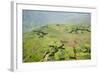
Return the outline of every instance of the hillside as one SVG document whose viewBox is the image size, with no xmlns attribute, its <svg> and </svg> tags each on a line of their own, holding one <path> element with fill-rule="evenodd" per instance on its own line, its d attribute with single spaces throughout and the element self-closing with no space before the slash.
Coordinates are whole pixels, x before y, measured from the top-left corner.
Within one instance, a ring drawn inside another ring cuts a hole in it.
<svg viewBox="0 0 100 73">
<path fill-rule="evenodd" d="M 91 32 L 90 25 L 86 25 L 72 24 L 47 24 L 49 25 L 42 26 L 38 28 L 31 30 L 33 31 L 25 32 L 23 34 L 23 62 L 32 62 L 53 61 L 70 60 L 82 60 L 91 59 L 91 42 L 90 44 L 91 36 L 90 38 Z"/>
</svg>

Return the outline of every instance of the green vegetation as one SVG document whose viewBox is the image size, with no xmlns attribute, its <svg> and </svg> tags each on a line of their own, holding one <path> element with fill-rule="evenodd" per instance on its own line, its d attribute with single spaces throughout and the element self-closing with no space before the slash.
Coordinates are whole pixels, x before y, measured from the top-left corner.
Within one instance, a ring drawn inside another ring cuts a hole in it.
<svg viewBox="0 0 100 73">
<path fill-rule="evenodd" d="M 49 25 L 42 26 L 29 32 L 23 32 L 23 62 L 37 62 L 52 61 L 73 60 L 84 60 L 91 59 L 91 32 L 90 25 L 72 24 L 47 24 Z"/>
</svg>

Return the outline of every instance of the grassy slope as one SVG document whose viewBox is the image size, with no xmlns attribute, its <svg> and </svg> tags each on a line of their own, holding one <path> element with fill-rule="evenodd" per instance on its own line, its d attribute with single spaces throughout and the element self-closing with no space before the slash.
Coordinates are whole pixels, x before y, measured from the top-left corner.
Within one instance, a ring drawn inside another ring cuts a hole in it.
<svg viewBox="0 0 100 73">
<path fill-rule="evenodd" d="M 52 24 L 50 25 L 42 26 L 41 28 L 35 29 L 30 32 L 23 33 L 23 61 L 26 62 L 37 62 L 42 60 L 44 55 L 45 51 L 50 51 L 51 48 L 48 46 L 51 45 L 58 46 L 62 44 L 63 42 L 65 50 L 64 48 L 63 52 L 64 50 L 63 54 L 64 53 L 63 55 L 60 50 L 57 52 L 55 54 L 52 60 L 53 61 L 58 60 L 59 62 L 60 58 L 60 57 L 64 57 L 64 60 L 73 60 L 74 54 L 75 54 L 73 50 L 74 46 L 76 51 L 76 56 L 77 60 L 85 59 L 89 59 L 91 58 L 90 56 L 90 52 L 86 51 L 89 49 L 90 49 L 90 41 L 91 43 L 90 38 L 91 40 L 90 36 L 90 32 L 86 31 L 79 31 L 76 33 L 77 32 L 68 33 L 72 30 L 78 28 L 76 27 L 82 28 L 86 28 L 90 30 L 90 29 L 91 28 L 86 25 L 82 26 L 78 25 L 69 25 L 61 24 L 63 25 L 57 24 Z M 41 31 L 48 34 L 44 35 L 43 34 L 41 38 L 40 35 L 41 37 L 41 32 L 39 35 L 38 33 L 40 32 L 33 32 L 36 31 Z"/>
</svg>

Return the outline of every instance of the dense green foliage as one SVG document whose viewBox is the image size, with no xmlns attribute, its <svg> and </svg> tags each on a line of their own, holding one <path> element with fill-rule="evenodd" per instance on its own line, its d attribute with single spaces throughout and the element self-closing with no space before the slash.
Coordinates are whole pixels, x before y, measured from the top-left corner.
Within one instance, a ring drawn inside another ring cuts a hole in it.
<svg viewBox="0 0 100 73">
<path fill-rule="evenodd" d="M 28 32 L 24 32 L 23 35 L 23 62 L 32 62 L 53 61 L 70 60 L 82 60 L 91 59 L 91 36 L 90 38 L 91 32 L 90 25 L 86 25 L 72 24 L 74 25 L 70 24 L 48 24 L 50 25 L 42 26 L 39 28 L 31 30 L 33 31 Z"/>
</svg>

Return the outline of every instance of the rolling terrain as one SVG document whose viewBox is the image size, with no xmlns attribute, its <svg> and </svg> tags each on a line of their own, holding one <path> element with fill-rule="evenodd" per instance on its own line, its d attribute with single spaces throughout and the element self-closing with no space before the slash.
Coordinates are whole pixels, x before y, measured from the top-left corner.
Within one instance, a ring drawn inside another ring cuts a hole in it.
<svg viewBox="0 0 100 73">
<path fill-rule="evenodd" d="M 42 27 L 34 28 L 33 30 L 26 32 L 23 33 L 23 62 L 36 62 L 53 61 L 58 61 L 67 60 L 65 61 L 72 60 L 84 60 L 91 59 L 91 30 L 90 25 L 73 24 L 47 24 L 49 25 L 40 26 Z"/>
</svg>

